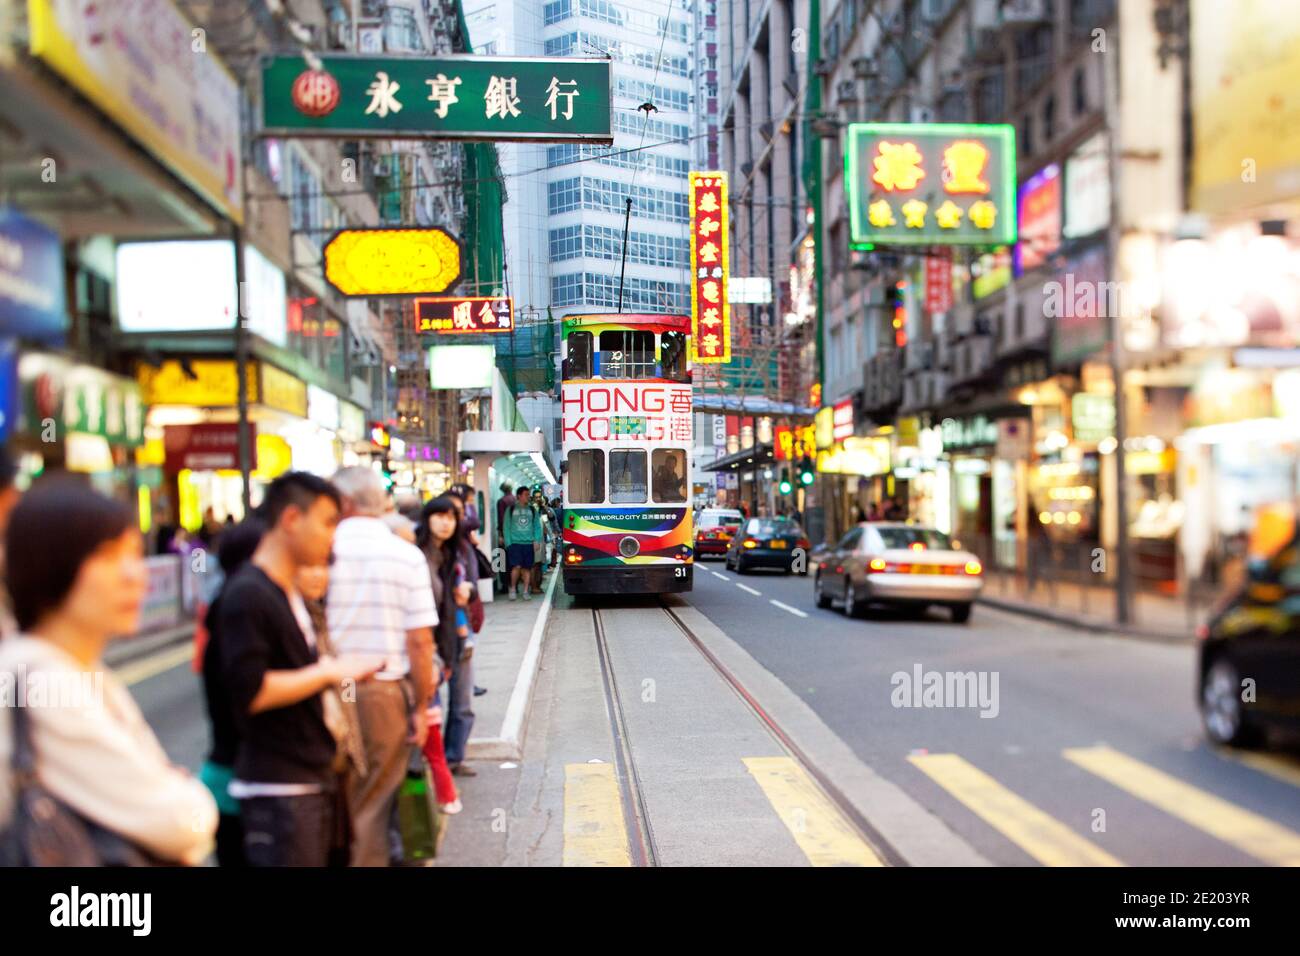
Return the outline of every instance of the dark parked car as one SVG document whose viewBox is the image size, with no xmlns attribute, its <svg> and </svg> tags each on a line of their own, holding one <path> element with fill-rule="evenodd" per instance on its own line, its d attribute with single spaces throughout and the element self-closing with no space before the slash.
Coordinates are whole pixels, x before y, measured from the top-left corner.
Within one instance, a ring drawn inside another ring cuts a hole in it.
<svg viewBox="0 0 1300 956">
<path fill-rule="evenodd" d="M 796 569 L 806 574 L 810 544 L 798 523 L 792 519 L 781 517 L 760 517 L 748 519 L 731 541 L 726 554 L 726 566 L 741 573 L 760 567 L 784 570 L 787 574 Z"/>
<path fill-rule="evenodd" d="M 1215 743 L 1243 747 L 1263 742 L 1269 728 L 1300 731 L 1300 540 L 1293 532 L 1288 543 L 1270 556 L 1249 558 L 1246 568 L 1246 582 L 1228 593 L 1197 633 L 1200 640 L 1198 697 L 1206 734 Z"/>
</svg>

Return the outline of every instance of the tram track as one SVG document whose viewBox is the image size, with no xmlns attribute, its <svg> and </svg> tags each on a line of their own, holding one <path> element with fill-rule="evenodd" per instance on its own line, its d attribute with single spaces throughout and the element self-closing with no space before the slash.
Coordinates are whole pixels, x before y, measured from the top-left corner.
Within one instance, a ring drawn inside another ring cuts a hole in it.
<svg viewBox="0 0 1300 956">
<path fill-rule="evenodd" d="M 657 605 L 691 646 L 733 691 L 786 753 L 804 770 L 855 833 L 888 866 L 905 866 L 909 865 L 847 797 L 798 745 L 773 716 L 760 704 L 739 679 L 707 646 L 675 610 L 660 595 Z M 593 607 L 592 612 L 603 687 L 613 737 L 617 778 L 633 866 L 659 866 L 653 827 L 639 773 L 613 666 L 601 608 Z"/>
</svg>

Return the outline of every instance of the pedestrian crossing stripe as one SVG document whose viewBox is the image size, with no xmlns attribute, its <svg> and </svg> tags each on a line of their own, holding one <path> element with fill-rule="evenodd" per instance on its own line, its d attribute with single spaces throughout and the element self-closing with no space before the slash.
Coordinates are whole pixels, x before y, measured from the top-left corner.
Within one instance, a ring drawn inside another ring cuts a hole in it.
<svg viewBox="0 0 1300 956">
<path fill-rule="evenodd" d="M 957 800 L 1040 863 L 1049 866 L 1124 866 L 1122 862 L 1007 788 L 956 754 L 924 754 L 909 756 L 908 760 Z"/>
<path fill-rule="evenodd" d="M 563 850 L 562 866 L 631 867 L 631 854 L 614 766 L 608 763 L 591 764 L 575 763 L 565 765 Z"/>
<path fill-rule="evenodd" d="M 885 863 L 861 837 L 797 762 L 789 756 L 745 758 L 743 762 L 762 790 L 802 852 L 813 866 L 841 866 L 882 867 Z"/>
<path fill-rule="evenodd" d="M 1062 752 L 1066 759 L 1136 797 L 1263 862 L 1283 866 L 1300 866 L 1300 834 L 1270 820 L 1184 782 L 1127 755 L 1104 745 L 1084 748 L 1071 748 Z"/>
<path fill-rule="evenodd" d="M 1300 760 L 1286 755 L 1233 750 L 1225 747 L 1213 751 L 1221 758 L 1238 763 L 1296 787 L 1300 787 Z"/>
</svg>

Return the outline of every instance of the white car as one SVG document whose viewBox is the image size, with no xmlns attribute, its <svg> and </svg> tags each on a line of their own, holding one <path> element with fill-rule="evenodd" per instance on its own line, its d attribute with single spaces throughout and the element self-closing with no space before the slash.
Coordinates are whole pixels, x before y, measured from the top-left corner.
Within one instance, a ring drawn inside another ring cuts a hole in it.
<svg viewBox="0 0 1300 956">
<path fill-rule="evenodd" d="M 851 528 L 835 546 L 817 555 L 814 584 L 816 603 L 822 609 L 838 602 L 848 616 L 857 616 L 872 604 L 920 607 L 938 604 L 949 608 L 954 622 L 965 623 L 970 617 L 972 605 L 983 588 L 983 567 L 973 553 L 955 548 L 948 535 L 935 529 L 893 522 L 870 522 Z"/>
</svg>

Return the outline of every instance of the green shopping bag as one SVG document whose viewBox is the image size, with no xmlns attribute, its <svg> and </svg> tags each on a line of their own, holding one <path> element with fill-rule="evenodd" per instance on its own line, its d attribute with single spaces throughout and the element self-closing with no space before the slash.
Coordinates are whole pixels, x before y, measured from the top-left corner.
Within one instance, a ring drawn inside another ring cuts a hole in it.
<svg viewBox="0 0 1300 956">
<path fill-rule="evenodd" d="M 405 778 L 399 790 L 397 800 L 397 818 L 402 850 L 402 866 L 429 866 L 436 857 L 445 831 L 445 816 L 438 807 L 431 771 L 423 754 L 418 748 L 412 748 L 412 755 Z"/>
</svg>

